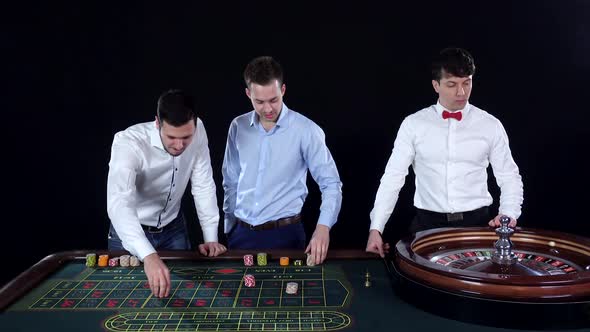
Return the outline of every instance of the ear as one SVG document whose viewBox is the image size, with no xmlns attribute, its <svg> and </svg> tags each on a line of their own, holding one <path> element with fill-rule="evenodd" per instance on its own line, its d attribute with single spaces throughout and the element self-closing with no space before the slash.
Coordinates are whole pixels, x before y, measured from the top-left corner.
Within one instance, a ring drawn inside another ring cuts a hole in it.
<svg viewBox="0 0 590 332">
<path fill-rule="evenodd" d="M 249 89 L 247 88 L 245 88 L 245 92 L 248 98 L 251 98 L 251 94 Z"/>
<path fill-rule="evenodd" d="M 439 92 L 440 85 L 438 81 L 434 80 L 432 80 L 432 84 L 434 89 L 438 94 Z"/>
<path fill-rule="evenodd" d="M 157 130 L 161 129 L 160 128 L 160 125 L 158 116 L 155 116 L 155 125 Z"/>
<path fill-rule="evenodd" d="M 281 96 L 284 96 L 286 89 L 286 85 L 284 84 L 282 84 L 281 89 Z"/>
</svg>

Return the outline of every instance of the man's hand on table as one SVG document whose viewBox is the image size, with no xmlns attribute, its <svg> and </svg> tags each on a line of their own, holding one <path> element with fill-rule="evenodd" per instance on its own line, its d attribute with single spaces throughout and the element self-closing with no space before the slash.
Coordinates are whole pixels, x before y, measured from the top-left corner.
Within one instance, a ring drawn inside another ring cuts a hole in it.
<svg viewBox="0 0 590 332">
<path fill-rule="evenodd" d="M 306 254 L 309 253 L 315 264 L 321 264 L 326 258 L 329 246 L 330 238 L 329 232 L 330 228 L 324 225 L 318 224 L 305 251 Z"/>
<path fill-rule="evenodd" d="M 367 253 L 368 252 L 379 254 L 382 258 L 385 257 L 385 254 L 389 253 L 390 245 L 387 243 L 383 243 L 381 233 L 377 230 L 373 228 L 370 232 L 366 249 Z"/>
<path fill-rule="evenodd" d="M 223 245 L 217 242 L 206 242 L 200 245 L 199 244 L 198 249 L 201 254 L 205 256 L 214 257 L 222 254 L 226 252 L 227 248 Z"/>
<path fill-rule="evenodd" d="M 170 274 L 169 270 L 157 253 L 152 253 L 144 258 L 144 270 L 148 279 L 149 285 L 153 295 L 156 297 L 160 298 L 169 296 L 170 289 L 171 287 Z"/>
</svg>

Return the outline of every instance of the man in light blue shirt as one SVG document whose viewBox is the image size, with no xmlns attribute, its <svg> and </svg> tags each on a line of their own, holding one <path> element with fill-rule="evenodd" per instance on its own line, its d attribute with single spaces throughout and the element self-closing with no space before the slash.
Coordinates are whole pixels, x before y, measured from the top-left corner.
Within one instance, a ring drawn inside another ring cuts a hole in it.
<svg viewBox="0 0 590 332">
<path fill-rule="evenodd" d="M 325 143 L 325 136 L 321 128 L 312 121 L 301 114 L 289 109 L 282 101 L 286 89 L 280 64 L 271 57 L 259 57 L 252 60 L 245 69 L 244 79 L 247 86 L 245 90 L 255 110 L 235 118 L 230 125 L 222 170 L 224 193 L 225 231 L 230 249 L 304 249 L 316 265 L 323 262 L 326 257 L 329 245 L 329 230 L 336 223 L 342 200 L 341 183 L 335 163 Z M 305 248 L 306 239 L 300 213 L 307 195 L 306 179 L 308 169 L 322 191 L 322 201 L 318 223 L 309 243 Z"/>
</svg>

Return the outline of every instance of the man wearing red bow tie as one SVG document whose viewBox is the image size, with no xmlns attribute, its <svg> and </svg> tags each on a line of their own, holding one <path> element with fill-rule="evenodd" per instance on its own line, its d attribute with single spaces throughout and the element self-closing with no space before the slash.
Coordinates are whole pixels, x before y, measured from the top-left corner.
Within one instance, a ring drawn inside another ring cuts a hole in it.
<svg viewBox="0 0 590 332">
<path fill-rule="evenodd" d="M 518 168 L 512 157 L 506 132 L 498 119 L 481 109 L 469 103 L 475 66 L 472 56 L 465 50 L 457 48 L 448 48 L 441 51 L 432 66 L 432 85 L 438 96 L 438 102 L 405 118 L 401 125 L 394 143 L 394 147 L 377 192 L 373 209 L 370 214 L 371 224 L 366 251 L 383 255 L 389 251 L 389 244 L 383 243 L 381 234 L 395 206 L 410 165 L 412 165 L 415 176 L 416 191 L 414 197 L 414 204 L 417 210 L 409 229 L 413 233 L 428 229 L 441 227 L 500 226 L 499 219 L 504 215 L 511 218 L 510 226 L 514 228 L 520 215 L 523 198 L 523 185 Z M 493 219 L 488 207 L 494 202 L 487 188 L 487 168 L 490 164 L 501 191 L 499 211 Z"/>
</svg>

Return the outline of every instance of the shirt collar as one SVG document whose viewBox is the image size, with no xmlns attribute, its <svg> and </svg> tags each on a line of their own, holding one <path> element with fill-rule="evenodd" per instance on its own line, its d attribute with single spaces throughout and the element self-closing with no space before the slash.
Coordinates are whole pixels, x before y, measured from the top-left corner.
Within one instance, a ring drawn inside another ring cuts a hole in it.
<svg viewBox="0 0 590 332">
<path fill-rule="evenodd" d="M 153 126 L 150 129 L 149 133 L 151 145 L 164 151 L 165 151 L 164 147 L 163 146 L 159 131 L 156 127 L 155 122 L 154 120 Z"/>
<path fill-rule="evenodd" d="M 450 112 L 451 111 L 443 107 L 438 100 L 435 106 L 435 109 L 437 113 L 441 118 L 442 116 L 442 112 L 446 110 Z M 460 110 L 454 111 L 457 112 L 462 112 L 463 117 L 467 116 L 467 113 L 468 115 L 470 109 L 470 105 L 469 102 L 467 102 L 464 108 Z"/>
<path fill-rule="evenodd" d="M 276 124 L 278 127 L 287 128 L 288 126 L 288 115 L 290 111 L 290 110 L 286 105 L 284 102 L 278 119 Z M 252 126 L 259 123 L 259 116 L 256 111 L 251 112 L 253 113 L 250 119 L 250 126 Z"/>
</svg>

